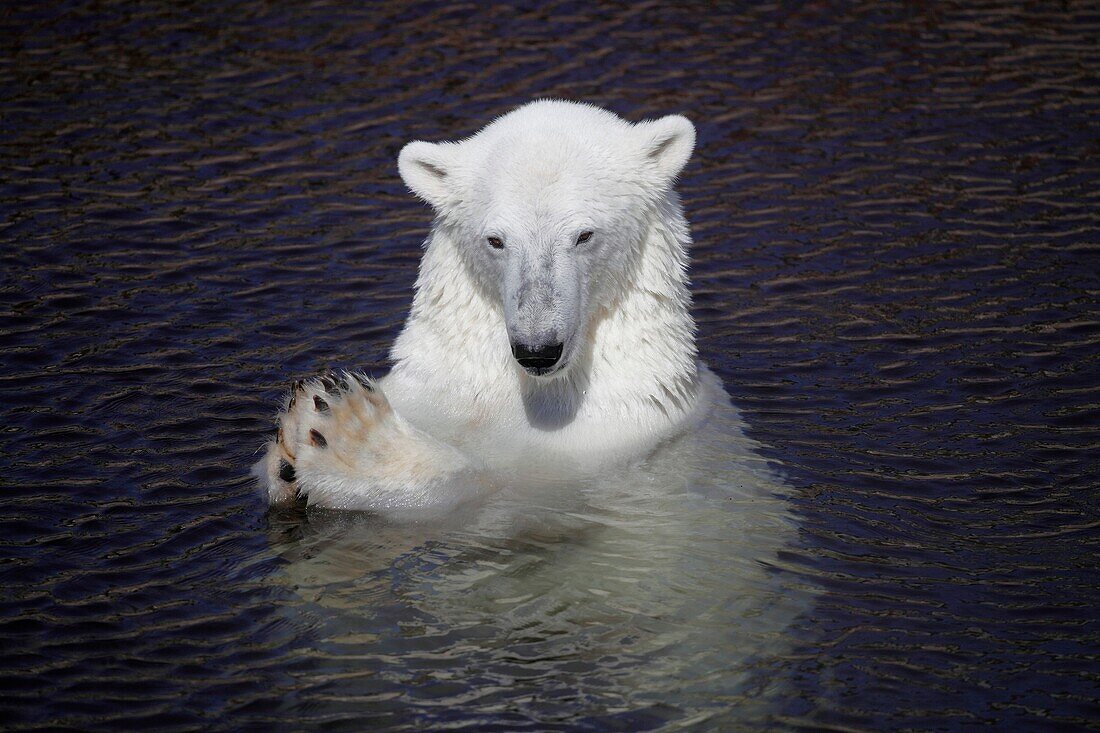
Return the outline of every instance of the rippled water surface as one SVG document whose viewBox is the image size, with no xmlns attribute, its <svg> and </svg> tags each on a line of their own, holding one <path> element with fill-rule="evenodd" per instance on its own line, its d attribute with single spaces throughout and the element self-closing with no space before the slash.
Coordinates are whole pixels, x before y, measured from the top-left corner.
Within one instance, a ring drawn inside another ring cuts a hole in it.
<svg viewBox="0 0 1100 733">
<path fill-rule="evenodd" d="M 338 4 L 19 3 L 0 8 L 0 503 L 0 726 L 9 729 L 113 729 L 809 730 L 960 729 L 1059 730 L 1100 727 L 1100 469 L 1100 311 L 1100 13 L 1087 3 L 790 4 Z M 464 136 L 518 104 L 540 95 L 590 100 L 634 120 L 681 111 L 698 123 L 699 147 L 680 184 L 695 237 L 693 277 L 701 349 L 741 412 L 730 418 L 728 468 L 715 478 L 738 491 L 669 491 L 676 479 L 510 507 L 409 528 L 346 513 L 267 511 L 247 474 L 287 380 L 338 365 L 384 372 L 386 352 L 406 312 L 429 212 L 402 189 L 394 159 L 404 141 Z"/>
</svg>

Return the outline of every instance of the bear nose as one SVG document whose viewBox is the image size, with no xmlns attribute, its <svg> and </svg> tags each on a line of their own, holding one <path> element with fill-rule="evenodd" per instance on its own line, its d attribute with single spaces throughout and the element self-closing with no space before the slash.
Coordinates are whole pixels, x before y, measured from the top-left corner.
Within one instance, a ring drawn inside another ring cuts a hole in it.
<svg viewBox="0 0 1100 733">
<path fill-rule="evenodd" d="M 563 350 L 563 343 L 559 343 L 536 347 L 530 347 L 522 344 L 514 343 L 512 347 L 513 356 L 520 365 L 526 369 L 540 372 L 554 366 L 560 358 Z"/>
</svg>

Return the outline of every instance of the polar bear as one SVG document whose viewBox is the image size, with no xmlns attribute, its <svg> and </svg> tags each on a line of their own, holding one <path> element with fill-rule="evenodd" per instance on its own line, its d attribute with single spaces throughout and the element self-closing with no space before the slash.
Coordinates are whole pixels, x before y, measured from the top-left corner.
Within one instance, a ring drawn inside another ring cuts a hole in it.
<svg viewBox="0 0 1100 733">
<path fill-rule="evenodd" d="M 504 485 L 553 486 L 618 471 L 644 461 L 662 446 L 705 423 L 716 406 L 728 401 L 718 379 L 698 361 L 687 277 L 689 230 L 673 184 L 694 150 L 695 129 L 679 114 L 633 124 L 610 112 L 584 103 L 544 100 L 522 106 L 459 142 L 411 142 L 402 149 L 397 165 L 407 187 L 432 207 L 435 217 L 421 263 L 410 314 L 392 349 L 393 369 L 381 380 L 347 372 L 295 383 L 279 417 L 279 428 L 256 469 L 272 504 L 300 497 L 310 504 L 388 514 L 440 512 Z"/>
</svg>

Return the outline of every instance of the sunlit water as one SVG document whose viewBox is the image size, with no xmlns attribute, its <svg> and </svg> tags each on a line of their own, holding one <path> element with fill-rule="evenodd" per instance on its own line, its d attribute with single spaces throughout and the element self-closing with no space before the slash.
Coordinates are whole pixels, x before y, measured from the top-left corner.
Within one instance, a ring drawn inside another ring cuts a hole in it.
<svg viewBox="0 0 1100 733">
<path fill-rule="evenodd" d="M 29 3 L 0 10 L 0 502 L 0 726 L 9 729 L 232 729 L 699 730 L 1082 729 L 1100 720 L 1098 385 L 1100 18 L 1087 4 L 754 4 L 516 4 L 486 12 L 427 4 L 348 5 L 310 4 Z M 406 140 L 457 138 L 537 95 L 587 99 L 634 120 L 682 111 L 698 124 L 699 146 L 679 185 L 695 237 L 692 275 L 702 356 L 722 379 L 734 405 L 698 444 L 593 485 L 536 497 L 506 492 L 435 524 L 396 525 L 353 514 L 267 510 L 248 474 L 287 381 L 331 366 L 386 370 L 385 354 L 406 313 L 429 212 L 401 188 L 394 159 Z"/>
</svg>

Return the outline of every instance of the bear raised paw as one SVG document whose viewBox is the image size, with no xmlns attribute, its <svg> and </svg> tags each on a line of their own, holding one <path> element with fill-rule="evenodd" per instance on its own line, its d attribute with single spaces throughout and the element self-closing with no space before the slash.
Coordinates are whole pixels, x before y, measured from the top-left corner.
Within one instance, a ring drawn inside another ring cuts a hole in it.
<svg viewBox="0 0 1100 733">
<path fill-rule="evenodd" d="M 401 151 L 397 166 L 407 187 L 436 211 L 420 265 L 410 314 L 391 351 L 392 370 L 376 382 L 348 372 L 296 384 L 279 419 L 279 431 L 256 470 L 272 503 L 302 497 L 312 504 L 389 513 L 438 511 L 502 485 L 539 490 L 548 483 L 567 486 L 643 462 L 659 448 L 709 421 L 715 404 L 727 400 L 718 381 L 698 362 L 687 278 L 689 230 L 673 185 L 695 146 L 693 123 L 676 114 L 635 124 L 591 105 L 544 99 L 518 108 L 459 143 L 410 142 Z"/>
<path fill-rule="evenodd" d="M 460 481 L 473 486 L 477 479 L 460 454 L 416 430 L 395 415 L 379 385 L 361 373 L 329 372 L 326 376 L 294 382 L 278 420 L 276 435 L 258 469 L 267 486 L 271 504 L 300 498 L 332 508 L 363 509 L 393 513 L 439 503 L 439 496 L 455 496 Z"/>
</svg>

